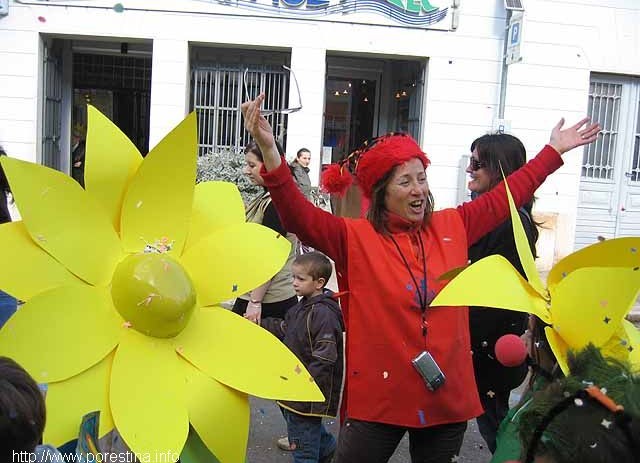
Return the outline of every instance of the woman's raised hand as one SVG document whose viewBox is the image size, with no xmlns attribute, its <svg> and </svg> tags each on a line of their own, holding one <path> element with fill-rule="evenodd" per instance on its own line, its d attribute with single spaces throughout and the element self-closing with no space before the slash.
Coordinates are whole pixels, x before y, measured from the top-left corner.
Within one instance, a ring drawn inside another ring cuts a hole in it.
<svg viewBox="0 0 640 463">
<path fill-rule="evenodd" d="M 260 93 L 255 100 L 250 100 L 242 103 L 241 110 L 244 117 L 244 124 L 247 131 L 249 132 L 260 148 L 268 168 L 270 163 L 268 162 L 272 151 L 275 152 L 275 156 L 279 161 L 279 157 L 275 143 L 272 127 L 266 119 L 260 112 L 261 107 L 265 97 L 265 93 Z"/>
<path fill-rule="evenodd" d="M 562 128 L 565 121 L 563 117 L 554 128 L 551 133 L 549 145 L 556 149 L 561 154 L 562 154 L 576 147 L 591 143 L 597 139 L 600 128 L 599 123 L 589 123 L 590 118 L 584 118 L 576 124 L 563 130 Z"/>
</svg>

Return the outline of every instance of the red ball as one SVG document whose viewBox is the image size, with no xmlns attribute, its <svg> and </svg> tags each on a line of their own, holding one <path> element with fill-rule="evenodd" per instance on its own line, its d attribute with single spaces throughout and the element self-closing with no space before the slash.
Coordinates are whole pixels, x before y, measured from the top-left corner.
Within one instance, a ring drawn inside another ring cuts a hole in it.
<svg viewBox="0 0 640 463">
<path fill-rule="evenodd" d="M 498 339 L 495 345 L 495 354 L 498 361 L 503 365 L 507 367 L 514 367 L 522 364 L 525 360 L 527 356 L 527 352 L 525 344 L 519 336 L 512 334 L 507 334 Z"/>
</svg>

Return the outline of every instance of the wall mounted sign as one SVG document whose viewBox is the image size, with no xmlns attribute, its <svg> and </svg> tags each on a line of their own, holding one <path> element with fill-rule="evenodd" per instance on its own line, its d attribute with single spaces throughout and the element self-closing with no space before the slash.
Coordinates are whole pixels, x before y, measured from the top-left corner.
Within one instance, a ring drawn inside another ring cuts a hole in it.
<svg viewBox="0 0 640 463">
<path fill-rule="evenodd" d="M 333 21 L 385 25 L 393 25 L 423 28 L 430 28 L 437 24 L 442 23 L 449 13 L 448 8 L 440 8 L 432 4 L 430 0 L 270 0 L 237 0 L 233 1 L 217 0 L 208 0 L 213 3 L 217 3 L 267 14 L 276 14 L 283 17 L 298 18 L 325 18 Z"/>
<path fill-rule="evenodd" d="M 80 8 L 87 7 L 94 9 L 104 8 L 125 14 L 129 11 L 148 11 L 192 14 L 243 15 L 259 17 L 273 17 L 287 19 L 304 19 L 361 24 L 444 30 L 450 30 L 450 21 L 445 21 L 451 14 L 451 8 L 441 8 L 433 4 L 433 0 L 201 0 L 166 2 L 158 3 L 139 0 L 126 0 L 116 3 L 112 0 L 75 0 L 71 1 L 23 0 L 22 4 L 40 5 L 50 7 Z"/>
</svg>

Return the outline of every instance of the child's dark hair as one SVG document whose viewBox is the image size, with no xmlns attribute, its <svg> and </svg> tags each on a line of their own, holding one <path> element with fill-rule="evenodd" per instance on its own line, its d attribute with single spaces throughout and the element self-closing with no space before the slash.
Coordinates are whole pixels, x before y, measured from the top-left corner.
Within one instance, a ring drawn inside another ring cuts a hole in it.
<svg viewBox="0 0 640 463">
<path fill-rule="evenodd" d="M 638 463 L 640 456 L 640 376 L 635 376 L 627 365 L 609 358 L 605 359 L 596 347 L 590 345 L 578 354 L 569 353 L 569 365 L 571 373 L 568 377 L 555 381 L 546 388 L 535 395 L 533 401 L 522 413 L 519 426 L 520 439 L 523 445 L 523 462 L 530 463 L 538 456 L 544 456 L 556 463 L 569 463 L 578 461 L 582 463 Z"/>
<path fill-rule="evenodd" d="M 5 461 L 12 461 L 14 452 L 33 452 L 41 439 L 45 424 L 45 402 L 41 391 L 35 381 L 23 368 L 10 358 L 0 356 L 0 460 Z"/>
<path fill-rule="evenodd" d="M 324 279 L 326 284 L 331 276 L 332 272 L 332 265 L 329 259 L 322 253 L 315 251 L 314 252 L 306 253 L 296 257 L 292 264 L 304 267 L 307 273 L 315 280 L 322 278 Z"/>
</svg>

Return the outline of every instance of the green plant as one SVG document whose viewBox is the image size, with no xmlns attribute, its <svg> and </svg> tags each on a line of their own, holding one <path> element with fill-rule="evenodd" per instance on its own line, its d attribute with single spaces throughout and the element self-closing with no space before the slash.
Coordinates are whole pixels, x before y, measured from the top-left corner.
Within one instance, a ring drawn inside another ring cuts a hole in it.
<svg viewBox="0 0 640 463">
<path fill-rule="evenodd" d="M 254 184 L 244 175 L 242 171 L 244 164 L 244 157 L 242 153 L 231 150 L 226 150 L 218 153 L 209 152 L 199 157 L 197 163 L 197 171 L 196 182 L 209 181 L 224 181 L 232 183 L 238 188 L 245 203 L 246 204 L 262 192 L 262 188 Z"/>
</svg>

